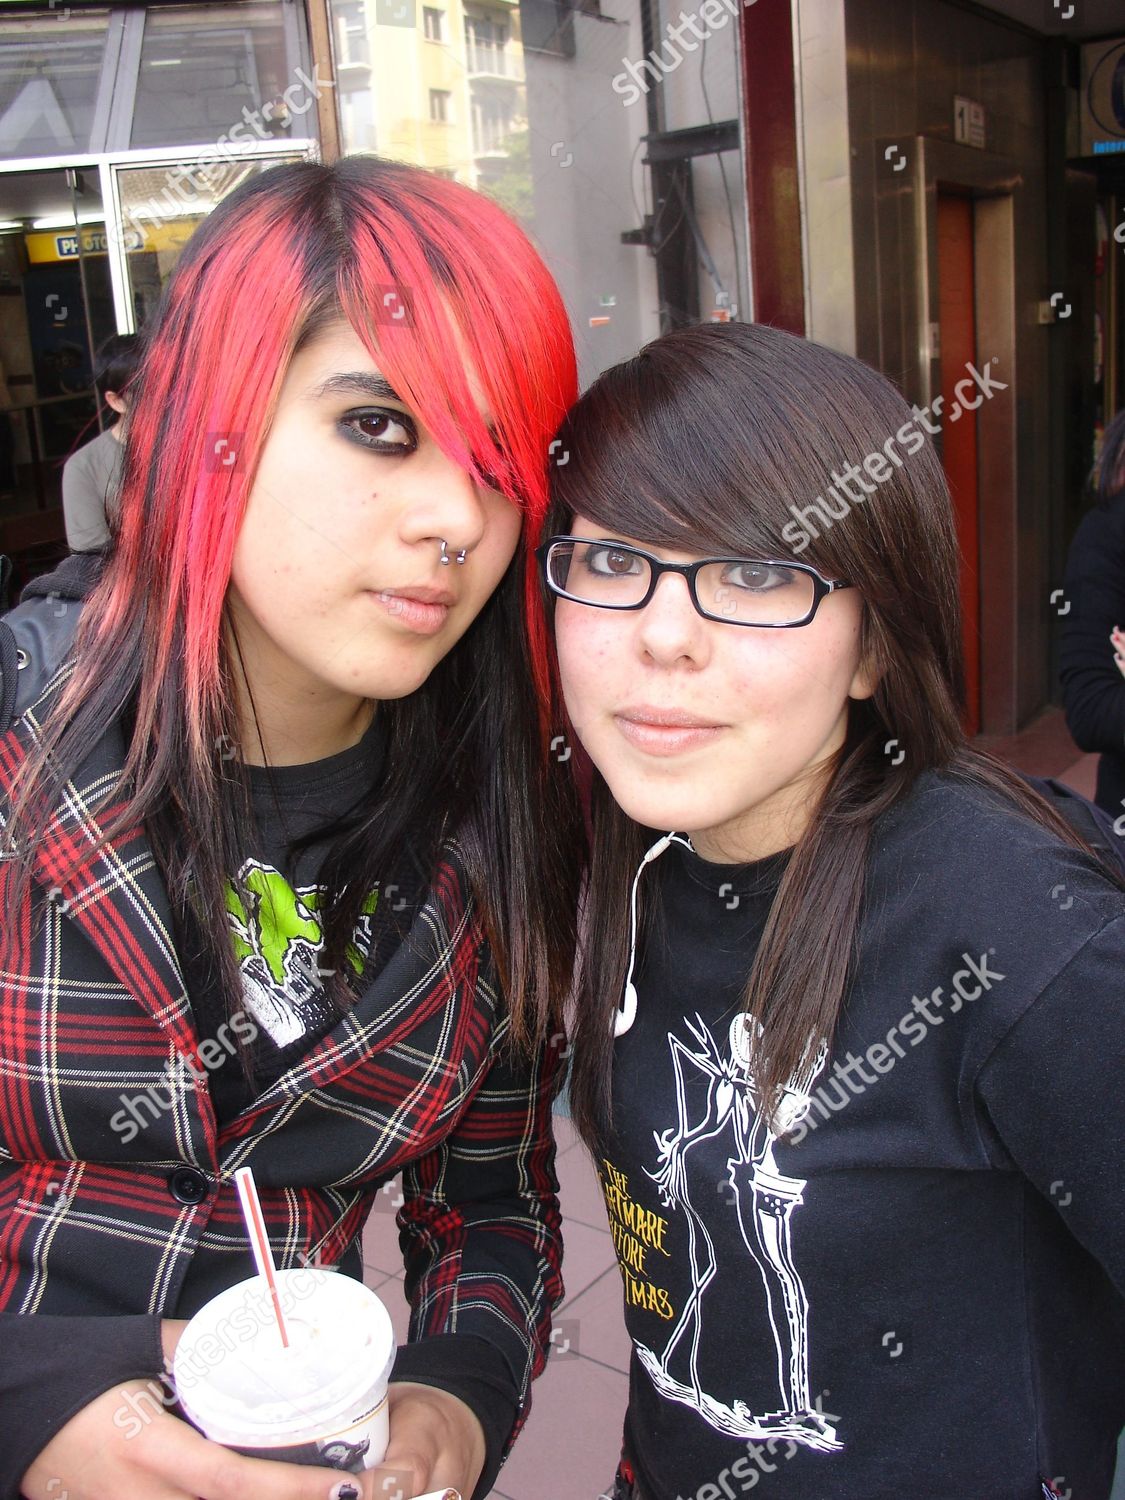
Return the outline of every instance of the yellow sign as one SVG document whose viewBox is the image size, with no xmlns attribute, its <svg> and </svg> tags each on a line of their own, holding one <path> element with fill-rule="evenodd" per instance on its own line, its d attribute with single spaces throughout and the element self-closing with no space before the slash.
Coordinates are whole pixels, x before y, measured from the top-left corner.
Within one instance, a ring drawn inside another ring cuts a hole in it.
<svg viewBox="0 0 1125 1500">
<path fill-rule="evenodd" d="M 203 216 L 166 223 L 145 224 L 142 228 L 126 228 L 122 235 L 126 251 L 132 253 L 144 251 L 180 250 L 201 220 Z M 79 254 L 79 230 L 30 231 L 24 238 L 30 264 L 38 264 L 76 260 Z M 104 227 L 84 227 L 80 230 L 82 254 L 103 255 L 108 251 L 109 237 Z"/>
</svg>

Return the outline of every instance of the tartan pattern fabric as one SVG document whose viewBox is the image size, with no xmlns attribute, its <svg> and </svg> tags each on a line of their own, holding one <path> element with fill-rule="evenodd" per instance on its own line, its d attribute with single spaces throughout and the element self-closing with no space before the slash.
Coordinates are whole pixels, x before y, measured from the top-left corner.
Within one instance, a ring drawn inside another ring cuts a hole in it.
<svg viewBox="0 0 1125 1500">
<path fill-rule="evenodd" d="M 356 1242 L 380 1185 L 402 1170 L 405 1196 L 398 1218 L 412 1309 L 410 1338 L 459 1332 L 485 1338 L 505 1356 L 527 1411 L 530 1380 L 545 1364 L 552 1307 L 562 1296 L 560 1224 L 549 1115 L 562 1055 L 552 1048 L 534 1064 L 516 1062 L 507 1047 L 508 1023 L 458 850 L 450 845 L 402 943 L 372 942 L 383 960 L 348 1016 L 222 1131 L 216 1123 L 174 942 L 169 901 L 142 827 L 95 851 L 99 803 L 116 781 L 125 751 L 120 733 L 110 732 L 68 784 L 34 857 L 35 879 L 27 900 L 12 909 L 10 857 L 0 859 L 0 1308 L 9 1313 L 189 1316 L 207 1297 L 253 1272 L 232 1176 L 239 1166 L 253 1167 L 278 1266 L 333 1265 L 356 1253 Z M 23 758 L 67 672 L 65 668 L 0 743 L 0 823 Z M 172 1192 L 172 1179 L 187 1168 L 206 1181 L 203 1201 L 185 1204 Z M 119 1113 L 143 1123 L 126 1141 Z"/>
</svg>

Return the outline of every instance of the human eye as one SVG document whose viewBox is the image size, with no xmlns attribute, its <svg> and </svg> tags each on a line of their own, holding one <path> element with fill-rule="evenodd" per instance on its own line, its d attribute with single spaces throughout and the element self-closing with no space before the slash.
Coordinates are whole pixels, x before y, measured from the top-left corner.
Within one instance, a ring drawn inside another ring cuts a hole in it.
<svg viewBox="0 0 1125 1500">
<path fill-rule="evenodd" d="M 418 445 L 418 432 L 414 421 L 404 412 L 387 408 L 364 408 L 350 411 L 341 418 L 338 425 L 342 435 L 348 439 L 379 453 L 392 454 L 414 453 Z"/>
<path fill-rule="evenodd" d="M 604 579 L 635 576 L 643 570 L 643 559 L 625 549 L 605 544 L 592 544 L 583 549 L 579 559 L 588 573 Z"/>
<path fill-rule="evenodd" d="M 723 585 L 756 593 L 763 593 L 791 586 L 798 576 L 794 570 L 777 564 L 755 561 L 730 562 L 724 566 L 721 581 Z"/>
</svg>

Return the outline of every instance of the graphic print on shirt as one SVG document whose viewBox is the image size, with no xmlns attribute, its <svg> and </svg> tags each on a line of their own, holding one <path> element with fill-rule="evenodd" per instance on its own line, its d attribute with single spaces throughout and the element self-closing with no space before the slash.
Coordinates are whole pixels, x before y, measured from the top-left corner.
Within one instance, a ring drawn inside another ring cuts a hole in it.
<svg viewBox="0 0 1125 1500">
<path fill-rule="evenodd" d="M 647 1173 L 658 1186 L 662 1204 L 685 1215 L 691 1282 L 688 1298 L 661 1351 L 636 1343 L 637 1353 L 657 1390 L 666 1398 L 695 1409 L 712 1427 L 731 1437 L 746 1440 L 786 1439 L 819 1451 L 842 1451 L 834 1426 L 811 1402 L 808 1364 L 809 1303 L 794 1254 L 793 1219 L 807 1181 L 782 1174 L 773 1155 L 777 1137 L 759 1111 L 759 1095 L 750 1069 L 749 1018 L 739 1014 L 730 1024 L 728 1057 L 718 1046 L 700 1015 L 686 1022 L 694 1047 L 668 1032 L 676 1085 L 677 1125 L 654 1136 L 658 1150 L 657 1169 Z M 710 1325 L 725 1333 L 730 1311 L 721 1301 L 704 1302 L 719 1265 L 707 1219 L 717 1212 L 736 1213 L 740 1236 L 760 1273 L 776 1350 L 777 1406 L 757 1413 L 739 1396 L 726 1403 L 703 1389 L 699 1375 L 700 1349 Z M 722 1184 L 717 1211 L 714 1197 L 698 1207 L 691 1200 L 687 1159 L 696 1147 L 721 1140 L 731 1149 L 726 1163 L 730 1182 Z M 825 1065 L 827 1050 L 822 1044 L 815 1057 L 786 1084 L 777 1112 L 781 1131 L 790 1130 L 808 1111 L 813 1083 Z M 699 1074 L 706 1081 L 700 1118 L 690 1119 L 689 1101 L 700 1101 Z"/>
<path fill-rule="evenodd" d="M 319 916 L 321 893 L 319 886 L 291 886 L 275 867 L 250 859 L 239 870 L 239 881 L 250 896 L 246 902 L 233 882 L 227 881 L 226 904 L 241 975 L 245 1009 L 280 1050 L 299 1040 L 319 1017 L 326 971 L 320 965 L 324 934 Z M 378 899 L 377 889 L 366 898 L 347 958 L 357 974 L 361 972 L 370 947 L 371 921 Z"/>
</svg>

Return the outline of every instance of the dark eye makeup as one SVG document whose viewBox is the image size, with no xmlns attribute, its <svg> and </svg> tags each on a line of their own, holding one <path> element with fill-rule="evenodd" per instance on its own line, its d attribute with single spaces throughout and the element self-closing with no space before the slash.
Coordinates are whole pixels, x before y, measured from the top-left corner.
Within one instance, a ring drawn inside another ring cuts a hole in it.
<svg viewBox="0 0 1125 1500">
<path fill-rule="evenodd" d="M 412 454 L 418 447 L 418 431 L 416 423 L 408 414 L 399 410 L 380 407 L 370 407 L 350 410 L 339 419 L 337 426 L 342 436 L 374 452 L 390 455 Z"/>
</svg>

